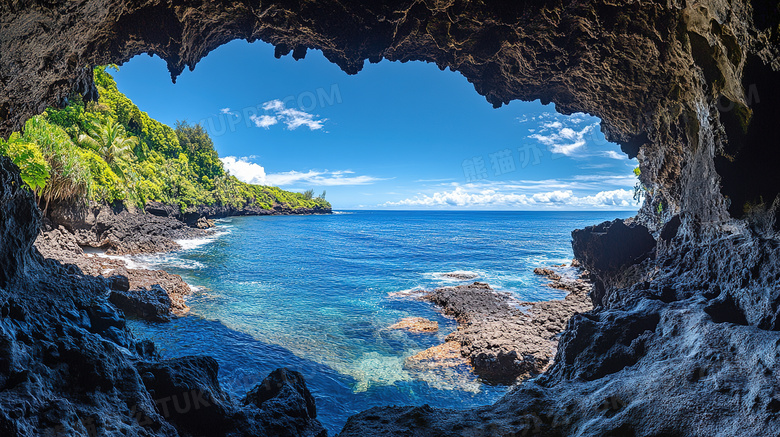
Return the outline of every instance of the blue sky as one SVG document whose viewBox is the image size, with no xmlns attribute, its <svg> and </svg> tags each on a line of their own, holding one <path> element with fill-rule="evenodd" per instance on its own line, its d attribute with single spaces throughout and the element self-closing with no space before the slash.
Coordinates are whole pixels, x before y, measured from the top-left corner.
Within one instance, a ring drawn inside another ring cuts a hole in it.
<svg viewBox="0 0 780 437">
<path fill-rule="evenodd" d="M 228 171 L 246 182 L 268 184 L 299 192 L 311 188 L 318 193 L 324 190 L 335 209 L 626 210 L 638 209 L 632 198 L 636 160 L 628 160 L 616 144 L 607 142 L 600 131 L 598 119 L 584 114 L 565 116 L 556 113 L 552 105 L 516 101 L 496 110 L 459 73 L 439 70 L 435 65 L 418 62 L 367 64 L 361 73 L 350 77 L 316 51 L 309 51 L 305 59 L 297 61 L 288 56 L 275 60 L 271 44 L 235 41 L 218 48 L 201 61 L 193 72 L 186 71 L 172 84 L 164 62 L 157 57 L 137 56 L 113 73 L 121 90 L 154 118 L 172 126 L 178 119 L 201 123 L 208 130 Z"/>
</svg>

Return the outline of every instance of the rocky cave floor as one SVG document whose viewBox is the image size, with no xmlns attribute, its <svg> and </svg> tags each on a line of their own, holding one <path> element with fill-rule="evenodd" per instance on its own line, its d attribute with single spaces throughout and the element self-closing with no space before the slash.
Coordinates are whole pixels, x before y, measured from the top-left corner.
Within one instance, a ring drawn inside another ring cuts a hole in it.
<svg viewBox="0 0 780 437">
<path fill-rule="evenodd" d="M 775 130 L 780 123 L 780 10 L 775 0 L 711 0 L 652 2 L 592 0 L 565 2 L 534 0 L 518 2 L 319 0 L 315 2 L 251 2 L 86 0 L 77 2 L 16 1 L 0 3 L 0 135 L 6 137 L 48 106 L 61 107 L 74 92 L 95 99 L 92 66 L 124 62 L 141 53 L 156 54 L 166 60 L 173 79 L 218 46 L 235 39 L 273 43 L 276 55 L 303 59 L 308 49 L 317 49 L 349 75 L 359 72 L 366 61 L 425 61 L 462 73 L 494 107 L 520 99 L 554 103 L 560 113 L 586 112 L 602 118 L 601 131 L 640 164 L 640 190 L 646 197 L 634 220 L 603 223 L 572 233 L 574 254 L 595 280 L 590 294 L 594 309 L 571 317 L 559 339 L 553 363 L 542 375 L 526 380 L 494 405 L 460 411 L 414 406 L 377 407 L 350 418 L 340 436 L 709 436 L 776 435 L 780 425 L 779 357 L 780 339 L 780 187 L 776 175 L 780 161 Z M 107 435 L 317 435 L 322 432 L 302 383 L 295 375 L 280 370 L 242 402 L 228 399 L 215 383 L 216 363 L 203 357 L 160 362 L 150 345 L 130 338 L 121 316 L 106 300 L 107 283 L 43 258 L 32 247 L 40 224 L 30 195 L 22 190 L 15 168 L 2 158 L 0 174 L 0 435 L 90 435 L 88 429 Z M 192 403 L 208 398 L 209 407 L 159 410 L 153 399 L 178 400 L 183 392 Z"/>
</svg>

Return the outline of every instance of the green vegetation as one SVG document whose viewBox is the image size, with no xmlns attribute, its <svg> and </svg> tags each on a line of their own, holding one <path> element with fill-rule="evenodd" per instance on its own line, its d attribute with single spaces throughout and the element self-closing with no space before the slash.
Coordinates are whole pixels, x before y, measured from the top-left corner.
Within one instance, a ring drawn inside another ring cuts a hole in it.
<svg viewBox="0 0 780 437">
<path fill-rule="evenodd" d="M 13 134 L 7 142 L 0 139 L 0 154 L 7 156 L 20 168 L 22 180 L 29 186 L 44 212 L 51 202 L 89 200 L 106 203 L 119 201 L 141 207 L 149 201 L 176 204 L 185 209 L 200 205 L 220 205 L 236 207 L 259 207 L 270 210 L 277 203 L 291 208 L 329 206 L 323 195 L 315 198 L 311 189 L 303 193 L 288 192 L 275 187 L 245 184 L 226 172 L 209 136 L 202 126 L 178 121 L 174 129 L 151 118 L 118 90 L 115 82 L 104 66 L 93 71 L 100 98 L 98 102 L 85 102 L 76 95 L 63 110 L 50 109 L 27 121 L 22 134 Z"/>
<path fill-rule="evenodd" d="M 642 183 L 640 179 L 641 172 L 640 167 L 636 167 L 633 172 L 637 179 L 637 181 L 634 187 L 633 197 L 635 201 L 639 204 L 646 194 L 648 190 Z"/>
</svg>

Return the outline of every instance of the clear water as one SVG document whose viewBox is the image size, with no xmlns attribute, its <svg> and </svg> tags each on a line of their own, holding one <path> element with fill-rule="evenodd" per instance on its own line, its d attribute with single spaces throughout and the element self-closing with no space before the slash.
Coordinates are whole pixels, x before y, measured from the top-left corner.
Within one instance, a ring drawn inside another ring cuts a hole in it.
<svg viewBox="0 0 780 437">
<path fill-rule="evenodd" d="M 317 401 L 318 417 L 334 436 L 350 415 L 374 406 L 411 404 L 458 408 L 492 403 L 508 391 L 507 387 L 485 385 L 462 367 L 432 372 L 411 372 L 404 368 L 404 358 L 440 343 L 457 326 L 429 304 L 404 296 L 403 292 L 459 283 L 439 277 L 442 272 L 471 271 L 481 276 L 477 279 L 529 301 L 563 298 L 563 293 L 544 286 L 545 281 L 532 273 L 533 268 L 571 261 L 570 232 L 575 229 L 632 214 L 628 212 L 435 212 L 357 211 L 323 216 L 238 217 L 219 221 L 217 233 L 210 238 L 185 242 L 182 251 L 162 255 L 131 258 L 134 263 L 179 274 L 197 290 L 189 299 L 191 315 L 163 325 L 134 321 L 130 325 L 139 337 L 153 339 L 165 358 L 202 354 L 214 356 L 220 364 L 220 382 L 233 396 L 240 397 L 277 367 L 287 367 L 302 372 Z M 440 323 L 439 334 L 416 334 L 386 329 L 403 317 L 425 317 Z"/>
</svg>

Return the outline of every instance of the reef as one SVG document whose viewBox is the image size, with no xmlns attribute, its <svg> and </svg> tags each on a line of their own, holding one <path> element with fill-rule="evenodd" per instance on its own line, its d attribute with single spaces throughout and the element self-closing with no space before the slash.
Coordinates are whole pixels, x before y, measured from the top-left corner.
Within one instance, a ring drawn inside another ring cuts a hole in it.
<svg viewBox="0 0 780 437">
<path fill-rule="evenodd" d="M 516 99 L 554 102 L 559 113 L 583 111 L 600 117 L 605 137 L 620 144 L 626 155 L 639 158 L 644 203 L 635 220 L 598 225 L 573 234 L 575 254 L 595 280 L 594 310 L 572 317 L 561 336 L 553 364 L 543 375 L 524 382 L 495 405 L 464 411 L 440 410 L 428 407 L 375 408 L 351 418 L 341 435 L 603 435 L 767 435 L 779 427 L 780 397 L 777 388 L 780 305 L 777 208 L 780 185 L 775 175 L 780 161 L 774 130 L 780 122 L 780 86 L 780 11 L 776 2 L 761 0 L 713 0 L 656 2 L 588 0 L 576 1 L 386 1 L 247 2 L 86 0 L 78 3 L 20 0 L 0 4 L 0 134 L 7 135 L 48 105 L 62 106 L 74 91 L 93 99 L 92 65 L 123 62 L 140 53 L 157 54 L 166 60 L 173 78 L 220 45 L 234 39 L 261 40 L 274 44 L 277 56 L 305 57 L 307 49 L 317 49 L 348 73 L 358 73 L 366 61 L 427 61 L 463 74 L 495 107 Z M 31 248 L 35 224 L 34 207 L 5 208 L 2 213 L 15 219 L 0 226 L 3 299 L 23 295 L 45 338 L 54 339 L 54 328 L 67 316 L 43 313 L 49 294 L 18 284 L 33 274 Z M 74 417 L 25 406 L 2 409 L 10 418 L 2 426 L 26 426 L 26 417 Z M 14 202 L 23 197 L 10 177 L 2 179 L 3 202 Z M 6 303 L 1 314 L 4 325 L 20 321 L 20 304 Z M 18 350 L 19 335 L 4 334 L 1 351 L 7 356 Z M 126 427 L 115 411 L 99 417 L 111 427 Z M 2 363 L 2 378 L 25 381 Z M 54 368 L 70 355 L 49 356 Z M 118 402 L 117 411 L 126 411 L 125 402 Z M 33 346 L 43 354 L 43 341 Z"/>
<path fill-rule="evenodd" d="M 572 316 L 593 309 L 588 296 L 592 285 L 587 281 L 588 273 L 574 271 L 570 268 L 560 274 L 549 268 L 542 269 L 536 268 L 535 272 L 550 279 L 549 287 L 567 291 L 565 298 L 539 302 L 521 302 L 510 294 L 495 291 L 488 284 L 478 282 L 456 286 L 439 288 L 423 294 L 421 299 L 435 304 L 443 313 L 456 319 L 459 327 L 445 338 L 445 343 L 416 354 L 407 360 L 407 367 L 416 368 L 423 362 L 430 367 L 439 364 L 446 367 L 456 363 L 467 363 L 482 380 L 494 384 L 510 384 L 543 373 L 552 362 L 557 344 L 557 338 Z"/>
</svg>

